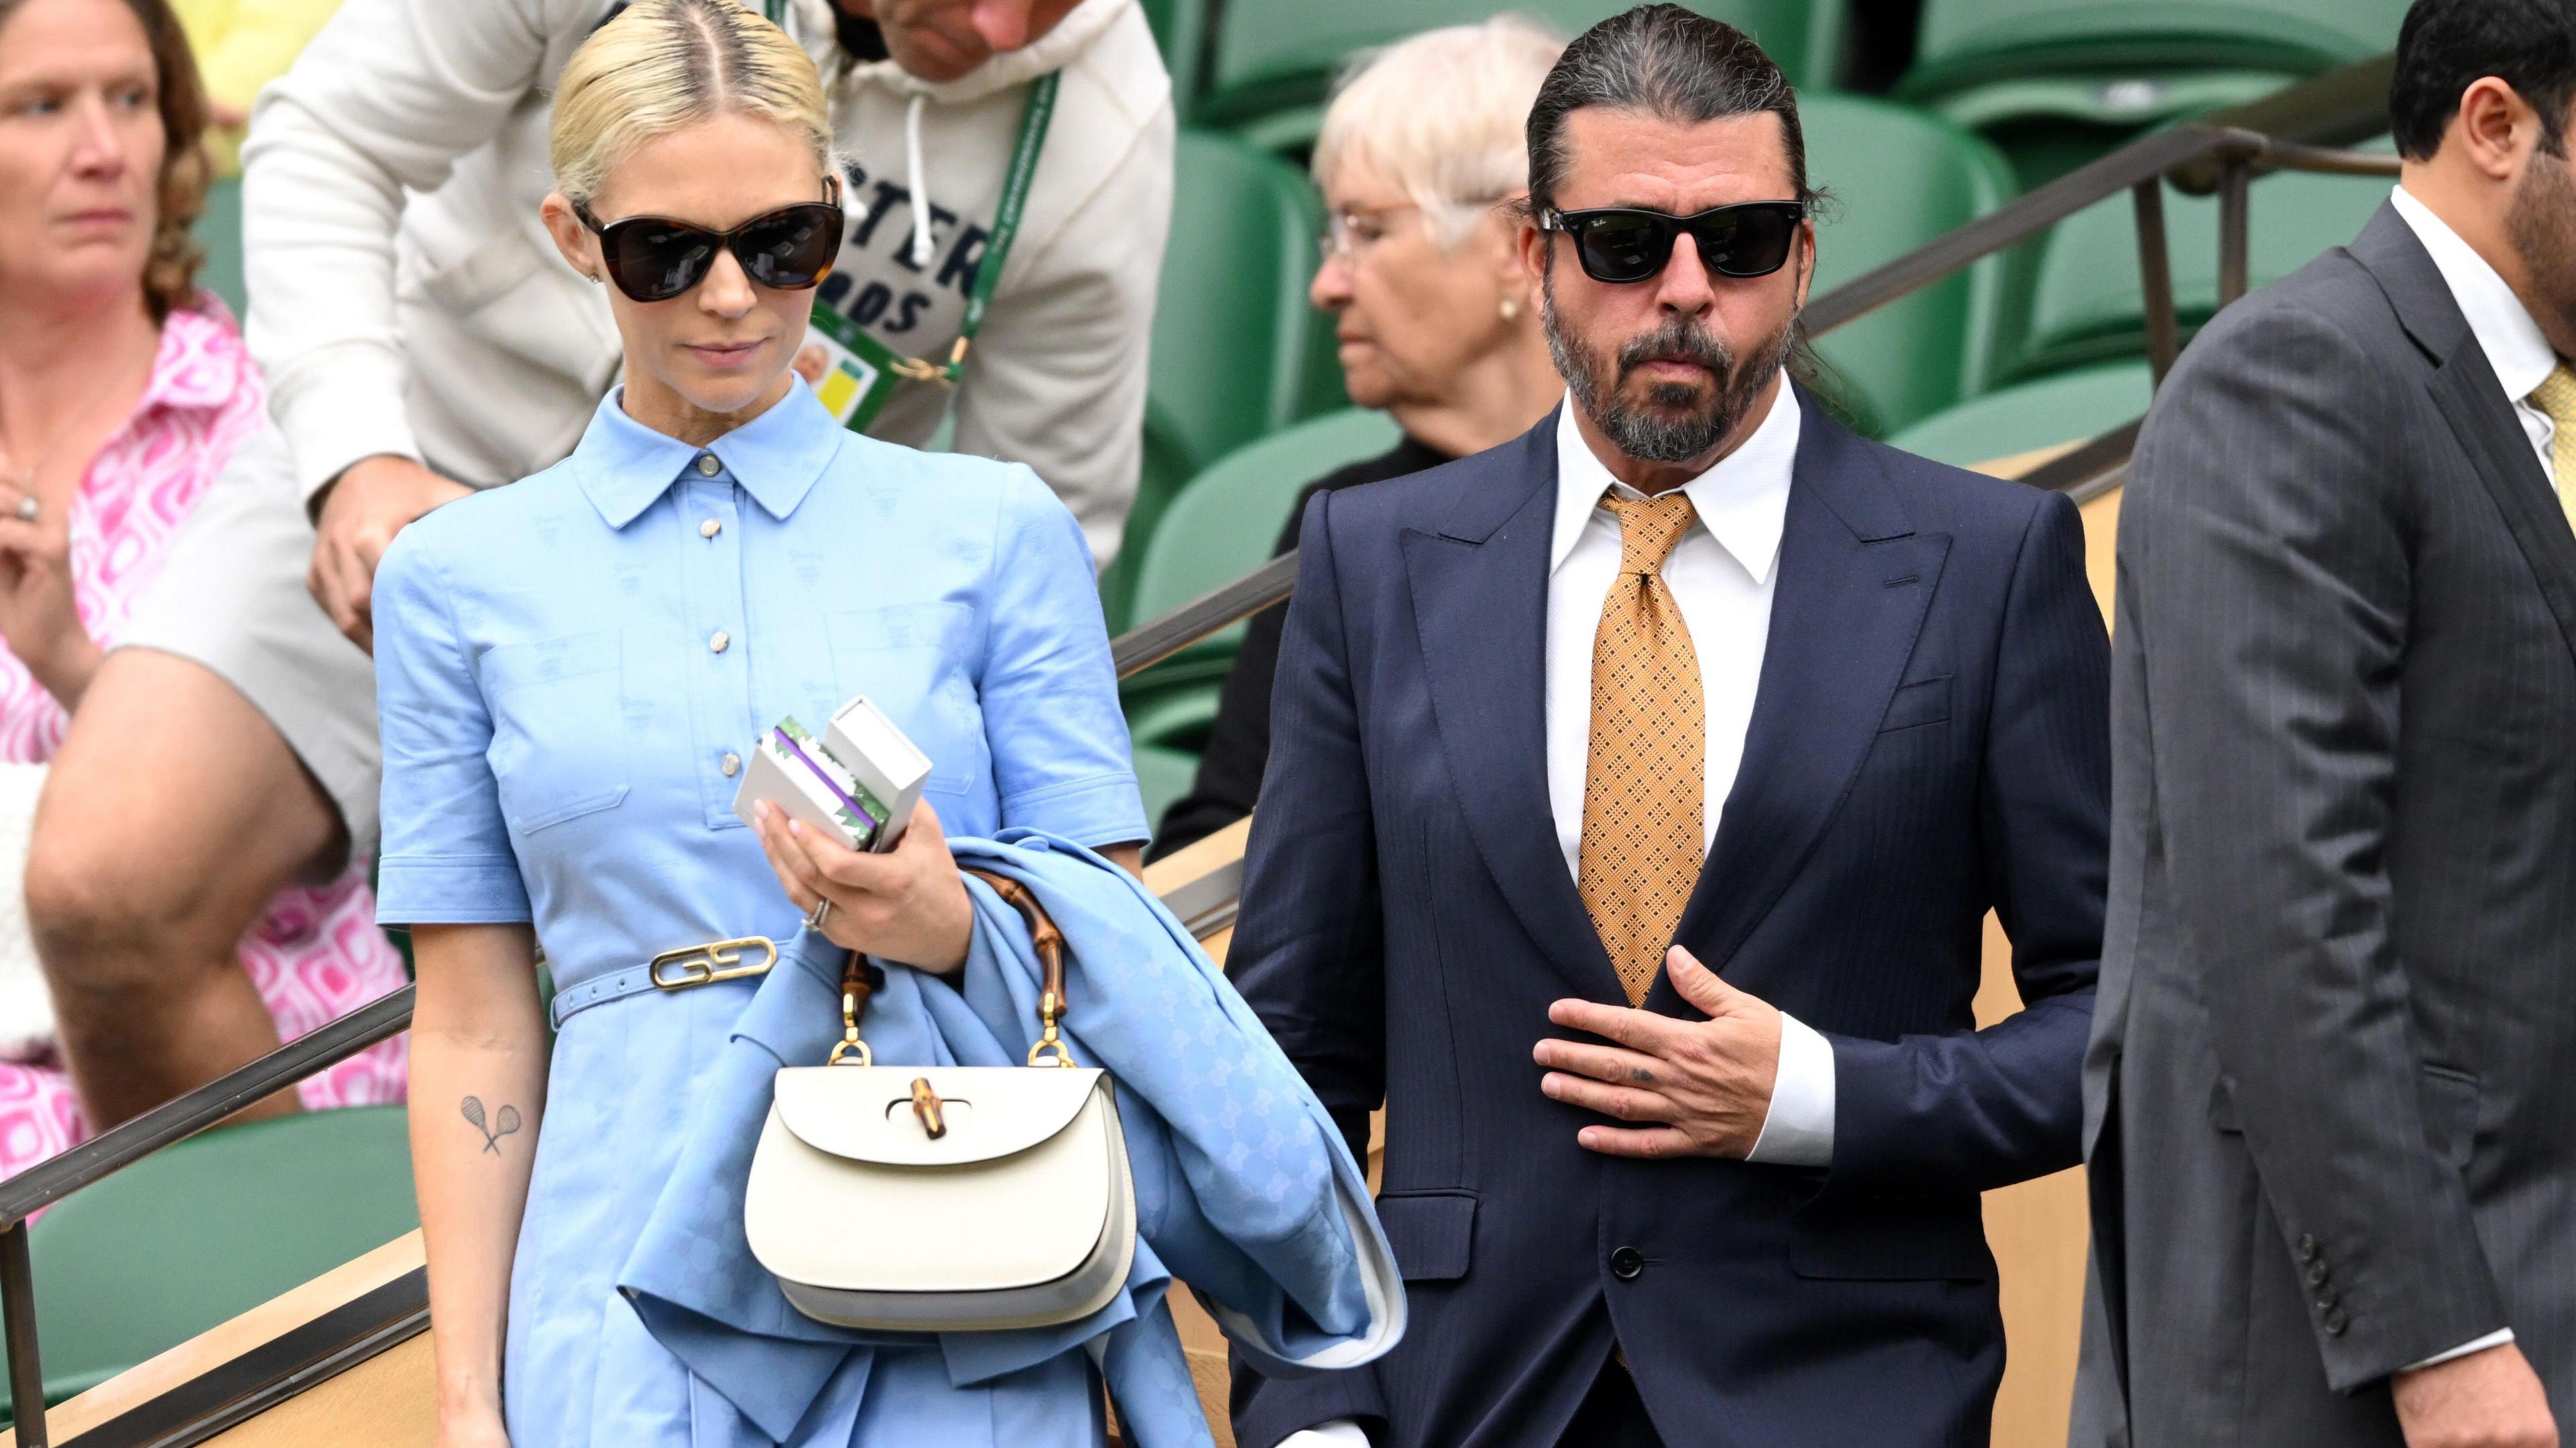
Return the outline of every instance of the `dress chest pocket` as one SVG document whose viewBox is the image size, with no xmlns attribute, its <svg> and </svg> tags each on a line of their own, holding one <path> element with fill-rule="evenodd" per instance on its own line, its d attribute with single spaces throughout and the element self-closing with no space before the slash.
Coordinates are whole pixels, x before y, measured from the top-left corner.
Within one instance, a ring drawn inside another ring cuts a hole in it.
<svg viewBox="0 0 2576 1448">
<path fill-rule="evenodd" d="M 495 730 L 487 753 L 503 813 L 513 828 L 526 834 L 620 804 L 628 793 L 630 768 L 619 632 L 610 629 L 497 646 L 483 655 L 477 668 Z"/>
<path fill-rule="evenodd" d="M 834 670 L 842 698 L 863 693 L 885 711 L 927 755 L 933 767 L 926 787 L 932 791 L 964 792 L 990 769 L 974 677 L 975 613 L 963 603 L 933 602 L 835 611 L 828 617 Z"/>
</svg>

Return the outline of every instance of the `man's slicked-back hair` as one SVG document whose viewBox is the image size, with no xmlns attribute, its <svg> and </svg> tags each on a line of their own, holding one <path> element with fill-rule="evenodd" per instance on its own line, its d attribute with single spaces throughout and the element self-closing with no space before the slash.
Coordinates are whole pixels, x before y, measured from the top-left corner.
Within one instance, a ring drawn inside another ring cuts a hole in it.
<svg viewBox="0 0 2576 1448">
<path fill-rule="evenodd" d="M 2571 103 L 2576 103 L 2576 0 L 2416 0 L 2401 24 L 2388 103 L 2399 155 L 2412 160 L 2429 160 L 2437 151 L 2466 89 L 2481 77 L 2494 76 L 2508 83 L 2540 116 L 2542 148 L 2552 155 L 2563 155 L 2564 131 Z"/>
<path fill-rule="evenodd" d="M 1600 22 L 1571 42 L 1542 84 L 1528 119 L 1529 205 L 1537 211 L 1551 207 L 1568 165 L 1564 120 L 1572 111 L 1594 107 L 1636 111 L 1691 126 L 1726 117 L 1768 112 L 1778 116 L 1790 175 L 1799 200 L 1813 202 L 1807 179 L 1803 137 L 1793 87 L 1773 60 L 1744 31 L 1667 2 L 1639 6 Z"/>
</svg>

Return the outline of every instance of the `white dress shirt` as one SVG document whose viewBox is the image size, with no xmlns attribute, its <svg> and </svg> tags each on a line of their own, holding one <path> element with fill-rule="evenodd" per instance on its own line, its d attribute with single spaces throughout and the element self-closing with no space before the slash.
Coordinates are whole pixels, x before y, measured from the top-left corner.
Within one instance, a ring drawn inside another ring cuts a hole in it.
<svg viewBox="0 0 2576 1448">
<path fill-rule="evenodd" d="M 2555 422 L 2529 402 L 2529 395 L 2559 365 L 2557 356 L 2522 302 L 2496 270 L 2430 209 L 2400 186 L 2392 190 L 2391 205 L 2424 245 L 2490 365 L 2538 457 L 2545 476 L 2554 477 L 2552 450 Z M 2409 1372 L 2516 1340 L 2508 1327 L 2408 1366 Z"/>
<path fill-rule="evenodd" d="M 1713 842 L 1740 763 L 1767 643 L 1777 563 L 1802 420 L 1795 394 L 1784 383 L 1763 421 L 1735 452 L 1683 486 L 1697 517 L 1680 535 L 1660 573 L 1682 614 L 1699 663 L 1705 711 L 1704 852 Z M 1557 437 L 1558 482 L 1545 621 L 1545 722 L 1549 800 L 1568 873 L 1580 880 L 1580 840 L 1590 742 L 1593 644 L 1606 599 L 1619 573 L 1622 530 L 1615 514 L 1598 506 L 1605 493 L 1644 496 L 1614 478 L 1581 435 L 1570 398 L 1560 410 Z M 1832 1049 L 1817 1032 L 1784 1014 L 1780 1056 L 1768 1116 L 1749 1161 L 1820 1167 L 1830 1164 L 1835 1094 Z"/>
<path fill-rule="evenodd" d="M 2552 447 L 2555 423 L 2531 402 L 2530 395 L 2551 373 L 2560 360 L 2523 303 L 2494 268 L 2425 205 L 2401 187 L 2392 190 L 2392 206 L 2426 248 L 2489 363 L 2539 459 L 2545 475 L 2554 477 Z"/>
</svg>

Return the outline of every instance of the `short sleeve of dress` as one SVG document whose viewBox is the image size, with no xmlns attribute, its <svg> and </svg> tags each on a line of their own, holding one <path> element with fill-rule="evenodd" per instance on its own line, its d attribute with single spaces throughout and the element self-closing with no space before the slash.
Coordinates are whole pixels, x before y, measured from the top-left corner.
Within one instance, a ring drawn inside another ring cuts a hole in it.
<svg viewBox="0 0 2576 1448">
<path fill-rule="evenodd" d="M 487 754 L 493 735 L 492 721 L 457 625 L 451 594 L 426 531 L 416 526 L 400 535 L 383 558 L 374 582 L 375 659 L 384 769 L 378 918 L 385 924 L 515 923 L 532 920 L 529 898 L 507 831 Z"/>
<path fill-rule="evenodd" d="M 1089 550 L 1076 520 L 1028 468 L 1016 466 L 1001 509 L 982 673 L 978 686 L 1004 826 L 1034 827 L 1093 847 L 1144 840 L 1148 835 Z"/>
</svg>

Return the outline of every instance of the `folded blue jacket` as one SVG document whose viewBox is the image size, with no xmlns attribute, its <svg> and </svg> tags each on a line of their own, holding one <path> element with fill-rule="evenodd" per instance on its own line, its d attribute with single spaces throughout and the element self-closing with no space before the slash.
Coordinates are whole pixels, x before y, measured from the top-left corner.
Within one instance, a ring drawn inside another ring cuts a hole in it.
<svg viewBox="0 0 2576 1448">
<path fill-rule="evenodd" d="M 1357 1366 L 1391 1349 L 1404 1330 L 1404 1293 L 1361 1173 L 1323 1107 L 1197 942 L 1135 878 L 1082 847 L 1035 830 L 1007 830 L 997 840 L 951 839 L 957 863 L 1021 881 L 1065 935 L 1068 1002 L 1061 1030 L 1077 1062 L 1110 1071 L 1133 1170 L 1139 1239 L 1126 1291 L 1094 1316 L 1051 1328 L 937 1335 L 952 1385 L 969 1387 L 1079 1349 L 1098 1361 L 1129 1442 L 1148 1448 L 1211 1443 L 1164 1294 L 1176 1278 L 1191 1287 L 1241 1351 L 1275 1377 Z M 791 943 L 750 1003 L 707 1081 L 688 1140 L 617 1282 L 654 1338 L 772 1439 L 786 1441 L 857 1353 L 932 1339 L 840 1329 L 802 1316 L 752 1255 L 742 1225 L 745 1188 L 778 1068 L 821 1064 L 840 1035 L 840 949 L 809 930 Z M 1041 971 L 1022 918 L 979 880 L 966 879 L 977 919 L 968 961 L 954 983 L 896 967 L 870 1002 L 862 1030 L 878 1065 L 1021 1066 L 1037 1036 Z"/>
</svg>

